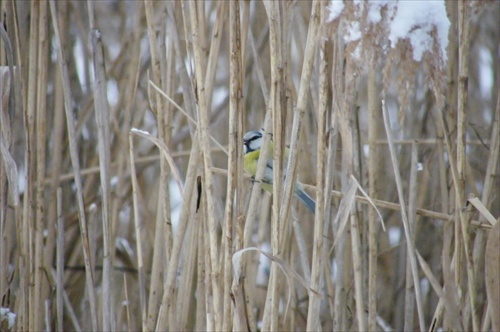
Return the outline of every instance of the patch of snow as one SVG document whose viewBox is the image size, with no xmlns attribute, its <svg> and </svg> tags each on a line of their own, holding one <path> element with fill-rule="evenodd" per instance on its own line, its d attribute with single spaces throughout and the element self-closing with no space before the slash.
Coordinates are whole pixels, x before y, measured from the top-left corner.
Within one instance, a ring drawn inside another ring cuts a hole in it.
<svg viewBox="0 0 500 332">
<path fill-rule="evenodd" d="M 423 54 L 427 51 L 432 51 L 433 42 L 432 31 L 436 29 L 437 38 L 441 51 L 440 55 L 446 62 L 447 56 L 446 49 L 448 45 L 448 34 L 450 23 L 446 12 L 445 3 L 443 0 L 437 1 L 398 1 L 395 15 L 391 21 L 389 27 L 389 38 L 392 48 L 396 46 L 398 41 L 408 39 L 412 45 L 413 51 L 413 59 L 416 61 L 421 61 Z"/>
</svg>

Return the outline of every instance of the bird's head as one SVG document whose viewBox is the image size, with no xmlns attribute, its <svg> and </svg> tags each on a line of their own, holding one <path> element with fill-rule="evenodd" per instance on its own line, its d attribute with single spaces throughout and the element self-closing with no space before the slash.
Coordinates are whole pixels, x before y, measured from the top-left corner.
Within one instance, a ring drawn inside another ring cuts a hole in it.
<svg viewBox="0 0 500 332">
<path fill-rule="evenodd" d="M 262 145 L 262 132 L 258 131 L 250 131 L 245 134 L 243 138 L 244 148 L 244 154 L 255 151 L 260 149 Z"/>
</svg>

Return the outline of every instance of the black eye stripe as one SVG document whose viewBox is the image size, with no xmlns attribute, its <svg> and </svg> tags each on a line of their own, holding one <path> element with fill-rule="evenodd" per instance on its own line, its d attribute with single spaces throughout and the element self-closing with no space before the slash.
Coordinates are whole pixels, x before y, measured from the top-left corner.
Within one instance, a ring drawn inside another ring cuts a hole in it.
<svg viewBox="0 0 500 332">
<path fill-rule="evenodd" d="M 244 139 L 243 141 L 245 142 L 243 143 L 247 145 L 253 141 L 257 140 L 258 139 L 262 138 L 262 136 L 260 135 L 255 135 L 248 139 Z"/>
</svg>

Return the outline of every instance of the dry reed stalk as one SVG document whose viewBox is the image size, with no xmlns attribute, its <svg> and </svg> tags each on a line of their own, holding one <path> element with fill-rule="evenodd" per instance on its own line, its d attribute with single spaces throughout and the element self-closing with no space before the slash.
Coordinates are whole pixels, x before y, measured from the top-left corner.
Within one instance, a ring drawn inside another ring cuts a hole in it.
<svg viewBox="0 0 500 332">
<path fill-rule="evenodd" d="M 413 244 L 414 239 L 412 234 L 407 215 L 405 200 L 402 190 L 401 175 L 396 161 L 396 157 L 393 144 L 392 143 L 392 135 L 390 131 L 391 129 L 388 117 L 387 111 L 384 106 L 384 101 L 382 106 L 385 129 L 387 134 L 391 155 L 391 159 L 393 163 L 393 168 L 397 185 L 399 201 L 401 205 L 401 211 L 402 221 L 404 228 L 405 236 L 407 240 L 407 246 L 408 250 L 407 252 L 410 263 L 410 267 L 413 280 L 413 285 L 415 293 L 415 297 L 417 304 L 417 311 L 419 319 L 419 327 L 422 331 L 426 329 L 425 325 L 419 278 L 418 277 L 418 273 L 415 256 L 416 254 L 415 248 Z"/>
<path fill-rule="evenodd" d="M 168 220 L 170 220 L 170 205 L 168 191 L 168 182 L 169 172 L 165 160 L 160 160 L 160 170 L 159 193 L 161 198 L 155 223 L 155 243 L 153 251 L 152 281 L 150 286 L 147 329 L 153 331 L 155 324 L 158 329 L 160 306 L 160 298 L 162 295 L 162 284 L 161 275 L 166 272 L 164 262 L 164 254 L 171 253 L 171 231 Z M 161 36 L 165 33 L 165 29 L 159 29 L 164 26 L 160 24 L 158 18 L 154 14 L 153 2 L 145 0 L 144 4 L 147 26 L 147 33 L 151 55 L 152 69 L 151 75 L 153 81 L 163 91 L 167 84 L 165 77 L 166 73 L 165 48 L 165 39 L 158 38 L 157 31 L 162 31 Z M 164 117 L 164 103 L 163 99 L 157 91 L 154 98 L 158 120 L 158 136 L 162 138 L 167 145 L 170 140 L 170 131 L 166 125 Z M 166 92 L 171 93 L 170 88 Z M 171 118 L 167 114 L 166 119 Z M 157 5 L 157 9 L 162 8 Z M 170 320 L 174 316 L 169 316 Z"/>
<path fill-rule="evenodd" d="M 180 256 L 188 221 L 193 209 L 190 203 L 192 198 L 195 196 L 195 185 L 197 178 L 197 169 L 200 157 L 199 144 L 196 135 L 194 142 L 196 142 L 192 148 L 192 154 L 189 163 L 186 175 L 185 189 L 182 199 L 184 203 L 181 210 L 178 223 L 179 223 L 179 228 L 173 244 L 172 255 L 168 263 L 167 276 L 164 281 L 163 296 L 158 314 L 158 320 L 156 324 L 156 329 L 165 329 L 168 323 L 167 316 L 169 311 L 173 310 L 174 304 L 175 278 Z M 200 195 L 199 191 L 197 194 Z"/>
<path fill-rule="evenodd" d="M 124 276 L 124 290 L 125 300 L 126 310 L 127 322 L 127 326 L 129 327 L 128 331 L 131 331 L 130 325 L 131 321 L 130 314 L 130 309 L 129 311 L 130 305 L 129 298 L 127 288 L 128 290 L 127 283 L 127 279 L 125 273 Z M 119 319 L 118 321 L 120 321 Z"/>
<path fill-rule="evenodd" d="M 242 114 L 243 108 L 241 91 L 243 90 L 243 77 L 240 14 L 240 4 L 236 1 L 232 1 L 229 5 L 230 47 L 230 70 L 229 115 L 229 129 L 228 179 L 225 212 L 223 225 L 224 255 L 224 277 L 223 281 L 224 289 L 224 304 L 223 308 L 224 316 L 222 324 L 222 329 L 226 331 L 231 329 L 234 325 L 233 316 L 233 308 L 230 295 L 233 280 L 232 259 L 236 242 L 234 237 L 240 227 L 236 222 L 237 211 L 241 209 L 236 203 L 236 214 L 233 208 L 235 200 L 239 197 L 236 193 L 240 193 L 237 176 L 242 174 L 241 167 L 241 144 L 243 136 L 243 128 L 242 117 L 238 114 Z M 238 321 L 241 329 L 242 317 Z M 237 246 L 241 247 L 241 243 Z"/>
<path fill-rule="evenodd" d="M 328 80 L 328 71 L 329 67 L 327 51 L 327 42 L 325 38 L 319 45 L 319 56 L 320 60 L 319 67 L 319 87 L 318 118 L 317 163 L 316 194 L 315 198 L 317 203 L 316 208 L 314 227 L 313 251 L 311 272 L 310 285 L 312 289 L 320 289 L 325 271 L 324 266 L 327 257 L 325 254 L 326 246 L 323 240 L 323 234 L 326 234 L 325 229 L 327 224 L 325 216 L 325 212 L 326 198 L 329 191 L 329 187 L 326 181 L 325 170 L 326 163 L 328 156 L 328 136 L 327 132 L 328 116 L 328 106 L 327 108 L 329 87 Z M 307 321 L 307 330 L 318 330 L 321 328 L 320 321 L 320 298 L 310 294 L 310 298 Z M 325 22 L 325 7 L 323 3 L 319 3 L 319 12 L 321 16 L 320 22 Z"/>
<path fill-rule="evenodd" d="M 470 23 L 466 1 L 459 1 L 458 7 L 459 65 L 458 95 L 457 120 L 457 176 L 455 186 L 455 198 L 456 200 L 455 205 L 458 212 L 458 216 L 457 221 L 460 225 L 460 230 L 462 237 L 462 243 L 465 254 L 465 259 L 467 271 L 467 276 L 468 294 L 470 307 L 469 309 L 472 316 L 472 327 L 476 332 L 479 328 L 479 324 L 476 307 L 476 299 L 475 280 L 473 268 L 471 240 L 465 215 L 460 211 L 465 199 L 465 185 L 466 177 L 465 173 L 466 161 L 465 147 L 466 135 L 466 109 L 468 101 L 469 58 L 470 32 Z"/>
<path fill-rule="evenodd" d="M 212 164 L 212 159 L 209 150 L 209 125 L 208 114 L 209 108 L 207 103 L 204 79 L 205 75 L 204 65 L 205 59 L 202 54 L 200 39 L 200 28 L 199 23 L 196 18 L 198 13 L 195 2 L 190 1 L 189 5 L 193 42 L 193 47 L 196 81 L 198 123 L 197 127 L 200 132 L 201 146 L 200 146 L 203 159 L 204 172 L 203 191 L 205 196 L 207 207 L 208 232 L 210 241 L 210 262 L 212 270 L 210 275 L 213 291 L 213 316 L 215 329 L 220 330 L 222 327 L 222 299 L 220 279 L 219 254 L 220 254 L 217 234 L 215 193 L 214 182 L 211 170 Z"/>
<path fill-rule="evenodd" d="M 350 219 L 350 226 L 352 249 L 352 257 L 354 273 L 355 293 L 356 308 L 357 324 L 357 328 L 362 331 L 366 329 L 366 324 L 364 310 L 363 290 L 362 289 L 363 285 L 362 284 L 364 278 L 362 269 L 361 264 L 361 250 L 360 235 L 358 227 L 359 220 L 355 214 L 351 212 Z"/>
<path fill-rule="evenodd" d="M 85 215 L 85 209 L 83 199 L 83 191 L 82 182 L 80 174 L 80 164 L 77 152 L 77 139 L 75 133 L 75 123 L 73 115 L 73 99 L 70 87 L 70 82 L 67 65 L 63 52 L 59 29 L 58 21 L 55 2 L 51 0 L 50 5 L 51 16 L 54 32 L 58 46 L 58 62 L 62 78 L 62 82 L 65 104 L 65 111 L 71 160 L 73 170 L 76 189 L 76 194 L 78 205 L 78 216 L 83 247 L 86 276 L 86 283 L 89 300 L 92 329 L 96 330 L 98 328 L 96 302 L 94 283 L 94 278 L 91 267 L 89 237 L 88 238 L 87 221 Z"/>
<path fill-rule="evenodd" d="M 123 33 L 120 42 L 126 45 L 118 57 L 115 63 L 128 61 L 128 67 L 125 72 L 125 79 L 118 83 L 118 90 L 128 92 L 124 97 L 120 99 L 116 105 L 110 105 L 110 109 L 111 123 L 118 123 L 122 126 L 120 130 L 113 129 L 114 137 L 111 143 L 111 151 L 113 151 L 109 171 L 117 175 L 113 178 L 118 180 L 115 189 L 117 195 L 111 195 L 111 226 L 113 239 L 120 237 L 120 212 L 124 200 L 122 197 L 128 193 L 131 186 L 128 180 L 128 173 L 129 157 L 124 153 L 120 153 L 116 154 L 116 151 L 125 151 L 130 149 L 128 136 L 131 127 L 140 127 L 139 120 L 143 112 L 134 112 L 134 102 L 137 98 L 141 59 L 140 53 L 141 31 L 141 19 L 144 13 L 142 6 L 143 2 L 133 2 L 132 12 L 136 13 L 130 19 L 133 23 L 131 26 L 132 32 L 130 33 L 131 37 Z M 122 304 L 119 312 L 130 315 L 130 304 L 124 309 Z M 125 289 L 123 293 L 128 297 L 127 280 L 124 275 L 123 281 Z M 128 318 L 127 328 L 132 329 L 132 323 Z M 122 325 L 121 320 L 117 318 L 115 323 Z M 110 70 L 110 75 L 115 76 L 114 70 Z M 149 266 L 151 260 L 146 260 L 146 264 Z M 115 289 L 118 295 L 119 290 Z"/>
<path fill-rule="evenodd" d="M 110 147 L 111 139 L 109 130 L 110 126 L 110 117 L 107 99 L 107 94 L 105 86 L 106 76 L 104 68 L 104 56 L 101 35 L 100 31 L 93 26 L 92 17 L 93 14 L 89 14 L 89 19 L 92 32 L 91 41 L 93 58 L 94 76 L 94 91 L 95 117 L 97 126 L 101 192 L 102 200 L 102 212 L 103 250 L 103 279 L 102 302 L 103 309 L 102 324 L 102 330 L 114 330 L 116 327 L 114 317 L 115 306 L 113 301 L 114 297 L 114 291 L 112 288 L 112 269 L 114 258 L 114 249 L 115 244 L 111 237 L 113 233 L 110 221 L 110 207 L 111 203 L 109 166 L 111 157 Z M 93 12 L 92 7 L 89 5 L 89 11 Z"/>
<path fill-rule="evenodd" d="M 35 144 L 35 122 L 36 90 L 37 82 L 35 78 L 37 71 L 37 35 L 39 15 L 39 4 L 32 3 L 31 8 L 33 23 L 30 28 L 29 51 L 31 55 L 28 59 L 29 74 L 28 79 L 24 83 L 27 93 L 27 100 L 24 106 L 24 124 L 26 145 L 25 150 L 25 175 L 26 189 L 23 204 L 22 245 L 24 253 L 23 254 L 25 261 L 21 279 L 23 288 L 27 290 L 28 296 L 23 299 L 26 302 L 21 306 L 25 308 L 22 314 L 25 321 L 23 329 L 37 330 L 42 328 L 39 316 L 39 311 L 41 310 L 40 299 L 36 297 L 35 289 L 39 284 L 39 279 L 35 280 L 35 274 L 34 265 L 36 264 L 33 245 L 35 238 L 34 224 L 29 221 L 34 220 L 37 225 L 36 217 L 33 212 L 33 196 L 35 188 L 35 170 L 36 164 L 35 159 L 36 155 Z"/>
<path fill-rule="evenodd" d="M 497 97 L 496 109 L 492 126 L 490 140 L 490 151 L 487 164 L 485 177 L 483 182 L 484 186 L 481 196 L 481 201 L 484 206 L 489 209 L 493 207 L 492 191 L 493 177 L 498 171 L 499 166 L 498 163 L 500 152 L 500 93 Z M 480 290 L 483 285 L 481 275 L 482 268 L 488 269 L 488 260 L 487 255 L 495 256 L 494 252 L 487 252 L 486 245 L 486 239 L 487 233 L 483 231 L 478 231 L 474 240 L 473 249 L 473 256 L 472 260 L 474 264 L 476 278 L 476 282 L 481 283 L 477 286 Z M 487 310 L 488 314 L 484 316 L 484 318 L 481 330 L 486 331 L 488 322 L 491 318 L 493 330 L 500 328 L 500 323 L 493 312 L 500 310 L 500 304 L 498 298 L 495 305 L 495 296 L 492 292 L 488 292 L 488 297 Z M 485 277 L 486 287 L 492 287 L 487 285 L 489 277 L 485 271 Z M 494 236 L 496 230 L 492 229 L 489 237 Z M 481 214 L 480 220 L 484 221 L 485 217 Z M 484 256 L 484 263 L 481 264 Z M 492 309 L 493 306 L 498 309 Z M 492 266 L 496 265 L 493 262 Z"/>
<path fill-rule="evenodd" d="M 55 75 L 54 80 L 54 95 L 53 118 L 51 138 L 53 142 L 52 167 L 50 174 L 50 181 L 44 180 L 44 185 L 47 185 L 49 189 L 47 195 L 49 203 L 52 200 L 53 202 L 49 204 L 47 214 L 47 226 L 48 234 L 46 240 L 44 263 L 45 268 L 48 272 L 52 267 L 52 261 L 55 250 L 57 255 L 61 255 L 56 249 L 58 241 L 64 241 L 56 237 L 56 227 L 50 227 L 51 221 L 61 219 L 62 207 L 60 212 L 58 209 L 58 191 L 61 190 L 59 177 L 62 171 L 63 153 L 63 140 L 59 139 L 64 135 L 64 103 L 62 89 L 62 82 L 61 75 Z M 62 323 L 63 317 L 56 316 L 59 324 L 59 317 Z M 59 268 L 64 269 L 64 265 Z M 55 246 L 50 244 L 56 243 Z M 59 204 L 63 204 L 61 200 Z"/>
<path fill-rule="evenodd" d="M 208 62 L 206 66 L 206 77 L 205 81 L 207 92 L 207 104 L 210 105 L 212 104 L 213 93 L 215 82 L 215 75 L 217 67 L 217 61 L 219 57 L 222 38 L 222 33 L 226 19 L 228 9 L 227 3 L 223 2 L 217 2 L 217 15 L 213 29 L 210 47 L 209 46 L 210 52 L 208 56 Z M 237 26 L 231 25 L 233 28 L 229 31 L 231 32 L 237 29 Z M 241 49 L 241 40 L 237 50 L 240 51 Z"/>
<path fill-rule="evenodd" d="M 57 297 L 56 301 L 57 313 L 57 330 L 62 332 L 63 328 L 63 317 L 64 313 L 63 308 L 64 298 L 63 300 L 64 286 L 64 220 L 62 214 L 62 191 L 60 187 L 57 191 L 57 240 L 56 251 L 57 255 L 56 270 L 56 287 Z"/>
<path fill-rule="evenodd" d="M 255 177 L 255 181 L 252 185 L 252 190 L 245 220 L 244 232 L 243 247 L 247 247 L 251 245 L 251 239 L 258 209 L 261 185 L 269 150 L 269 143 L 271 140 L 271 135 L 268 134 L 263 136 L 263 142 L 261 151 L 261 155 L 258 161 Z M 252 311 L 250 306 L 254 303 L 250 291 L 253 287 L 248 277 L 244 279 L 245 284 L 239 286 L 244 288 L 237 290 L 242 292 L 245 300 L 240 300 L 240 317 L 245 317 L 246 325 L 251 330 L 255 330 L 256 326 Z M 268 96 L 266 85 L 263 81 L 263 70 L 258 59 L 255 47 L 252 47 L 254 60 L 262 91 L 266 101 L 270 100 Z M 266 111 L 263 127 L 264 133 L 270 133 L 272 123 L 271 110 L 269 107 Z M 248 259 L 245 255 L 242 264 L 242 269 L 247 270 Z M 235 279 L 234 290 L 240 281 Z M 241 326 L 243 319 L 240 319 L 240 326 Z M 255 46 L 253 42 L 250 46 Z M 244 272 L 244 274 L 249 274 L 249 272 Z M 242 297 L 237 297 L 238 301 Z"/>
<path fill-rule="evenodd" d="M 283 125 L 285 114 L 285 85 L 286 65 L 283 52 L 283 43 L 285 39 L 282 24 L 284 17 L 283 4 L 277 2 L 265 1 L 264 4 L 269 24 L 269 46 L 270 50 L 271 84 L 269 103 L 271 109 L 273 141 L 274 147 L 272 156 L 274 165 L 283 165 L 284 139 L 284 129 Z M 265 330 L 277 330 L 279 317 L 278 308 L 279 301 L 278 282 L 278 268 L 276 264 L 271 264 L 271 270 L 263 317 L 262 328 Z M 272 253 L 276 256 L 280 254 L 280 237 L 284 228 L 283 223 L 288 221 L 280 218 L 280 214 L 282 203 L 280 199 L 274 199 L 272 207 L 271 226 L 271 243 Z M 272 195 L 276 198 L 281 197 L 283 179 L 282 175 L 283 171 L 281 167 L 273 167 L 273 184 Z M 266 139 L 262 144 L 267 144 Z M 261 152 L 266 153 L 265 149 Z"/>
<path fill-rule="evenodd" d="M 378 93 L 375 68 L 371 68 L 368 74 L 368 94 L 369 126 L 368 130 L 370 158 L 368 160 L 369 194 L 372 199 L 378 198 L 378 181 L 380 169 L 379 148 L 375 143 L 378 134 L 380 130 L 380 98 Z M 376 214 L 374 208 L 370 208 L 368 212 L 368 248 L 369 246 L 368 260 L 368 330 L 372 331 L 376 330 L 377 303 L 376 299 L 377 287 L 377 239 Z"/>
<path fill-rule="evenodd" d="M 80 325 L 74 309 L 72 305 L 68 295 L 66 291 L 65 292 L 63 288 L 62 294 L 65 311 L 66 315 L 68 316 L 74 330 L 79 332 L 83 330 Z M 54 269 L 51 269 L 50 274 L 48 274 L 49 279 L 51 283 L 57 283 L 57 271 L 54 271 Z"/>
<path fill-rule="evenodd" d="M 417 181 L 418 161 L 417 157 L 418 153 L 418 147 L 416 143 L 412 144 L 409 187 L 408 202 L 408 221 L 410 229 L 410 234 L 415 234 L 416 230 L 416 217 L 417 195 Z M 406 259 L 406 274 L 405 297 L 404 330 L 409 331 L 414 330 L 414 324 L 413 320 L 415 309 L 415 294 L 411 268 L 410 259 Z M 413 246 L 415 246 L 414 239 L 411 239 L 407 241 L 413 241 Z"/>
<path fill-rule="evenodd" d="M 347 330 L 347 324 L 346 320 L 348 303 L 347 298 L 347 288 L 350 286 L 347 281 L 349 274 L 348 260 L 343 259 L 347 244 L 347 238 L 341 237 L 335 255 L 337 262 L 337 275 L 334 284 L 333 317 L 333 330 Z M 339 116 L 344 88 L 343 71 L 343 61 L 344 57 L 340 39 L 339 38 L 333 42 L 332 89 L 332 107 L 333 111 L 332 122 L 336 119 L 333 128 L 337 128 L 340 133 L 340 125 L 341 121 Z M 342 224 L 333 222 L 332 225 L 332 232 L 338 232 Z M 337 211 L 337 219 L 340 215 L 339 211 Z M 341 141 L 344 142 L 343 136 Z M 343 151 L 342 156 L 345 156 Z"/>
<path fill-rule="evenodd" d="M 500 283 L 497 277 L 500 270 L 500 256 L 498 249 L 500 246 L 500 221 L 498 221 L 491 231 L 486 248 L 486 253 L 485 258 L 488 262 L 485 273 L 486 277 L 486 288 L 488 296 L 488 302 L 487 313 L 490 317 L 492 330 L 497 330 L 500 326 L 500 319 L 496 313 L 500 307 L 500 298 L 499 293 L 500 287 Z M 488 318 L 485 316 L 485 321 L 481 327 L 484 327 L 488 326 Z"/>
<path fill-rule="evenodd" d="M 199 246 L 197 239 L 199 231 L 200 231 L 196 224 L 190 223 L 187 231 L 185 240 L 189 245 L 185 248 L 186 254 L 181 264 L 182 268 L 182 272 L 178 288 L 178 294 L 183 295 L 177 297 L 177 312 L 181 315 L 178 319 L 178 325 L 181 330 L 193 330 L 195 322 L 191 319 L 195 306 L 196 290 L 193 286 L 193 282 L 195 278 L 195 266 L 198 255 L 197 251 Z M 190 210 L 193 211 L 195 207 L 193 207 L 196 202 L 193 199 Z"/>
<path fill-rule="evenodd" d="M 459 312 L 457 304 L 455 301 L 451 301 L 449 297 L 442 288 L 441 288 L 437 279 L 433 274 L 429 266 L 417 251 L 417 257 L 420 265 L 423 271 L 429 280 L 431 285 L 436 293 L 438 294 L 441 300 L 445 303 L 444 307 L 446 307 L 448 313 L 451 317 L 450 321 L 453 325 L 453 329 L 462 330 L 460 322 Z"/>
<path fill-rule="evenodd" d="M 136 237 L 137 259 L 137 263 L 139 279 L 139 288 L 140 308 L 142 316 L 142 329 L 147 331 L 147 315 L 145 287 L 144 268 L 142 248 L 142 238 L 140 230 L 141 222 L 142 221 L 140 217 L 139 212 L 137 193 L 139 187 L 136 174 L 136 170 L 134 160 L 134 151 L 132 133 L 129 133 L 129 144 L 130 164 L 132 188 L 133 212 Z M 127 306 L 127 314 L 128 312 L 128 304 Z M 127 299 L 128 295 L 126 295 Z"/>
<path fill-rule="evenodd" d="M 239 2 L 232 2 L 230 5 L 230 19 L 229 26 L 233 27 L 230 33 L 230 72 L 232 72 L 230 83 L 230 111 L 236 112 L 232 121 L 230 120 L 235 141 L 231 136 L 230 147 L 235 148 L 236 159 L 232 162 L 236 166 L 233 171 L 236 179 L 241 179 L 243 174 L 241 161 L 243 153 L 240 147 L 242 139 L 244 126 L 243 119 L 243 108 L 242 99 L 244 68 L 242 65 L 246 48 L 245 46 L 245 36 L 252 30 L 248 30 L 248 17 L 242 14 L 248 11 L 248 5 L 244 6 Z M 249 281 L 255 279 L 246 277 L 243 285 L 235 278 L 231 278 L 233 284 L 227 290 L 232 297 L 234 305 L 232 328 L 236 330 L 242 330 L 246 329 L 255 330 L 255 327 L 252 308 L 253 306 L 253 300 L 250 295 L 250 289 L 254 287 Z M 253 229 L 246 230 L 246 228 L 254 224 L 255 217 L 249 215 L 247 221 L 246 225 L 242 225 L 245 220 L 241 217 L 244 213 L 244 204 L 237 204 L 236 216 L 232 217 L 232 221 L 236 227 L 227 227 L 228 232 L 232 229 L 232 233 L 234 237 L 231 250 L 231 257 L 226 257 L 227 268 L 226 272 L 232 273 L 232 257 L 233 253 L 250 244 L 249 237 L 253 232 Z M 240 202 L 243 195 L 243 187 L 237 185 L 235 198 L 240 198 Z M 227 204 L 226 211 L 233 202 L 233 196 L 228 193 L 226 198 Z M 244 273 L 246 275 L 248 256 L 242 262 Z M 230 183 L 228 181 L 228 191 L 230 187 Z M 228 165 L 232 164 L 228 159 Z M 257 200 L 251 201 L 255 204 Z M 262 73 L 261 69 L 257 72 Z M 253 198 L 257 198 L 256 194 Z"/>
<path fill-rule="evenodd" d="M 47 43 L 47 35 L 46 18 L 47 12 L 46 3 L 41 3 L 33 26 L 38 25 L 38 34 L 35 47 L 38 51 L 35 56 L 36 66 L 33 70 L 32 74 L 37 76 L 36 84 L 36 91 L 33 95 L 36 111 L 33 112 L 34 130 L 30 135 L 35 140 L 31 150 L 34 156 L 32 162 L 36 169 L 36 174 L 33 174 L 33 186 L 34 202 L 29 204 L 34 204 L 34 216 L 35 221 L 33 238 L 30 241 L 34 241 L 33 254 L 30 259 L 32 265 L 34 269 L 34 280 L 31 281 L 34 289 L 34 293 L 31 302 L 33 312 L 31 329 L 41 329 L 43 325 L 43 309 L 44 307 L 42 297 L 45 298 L 47 294 L 47 286 L 42 276 L 43 268 L 43 231 L 45 227 L 45 220 L 44 211 L 45 207 L 44 186 L 38 184 L 45 176 L 45 151 L 46 129 L 46 96 L 45 92 L 47 88 L 47 53 L 40 51 L 46 49 Z M 30 78 L 34 80 L 34 76 Z"/>
<path fill-rule="evenodd" d="M 309 254 L 305 238 L 305 233 L 301 227 L 297 214 L 297 213 L 294 209 L 292 212 L 292 228 L 298 252 L 297 254 L 301 269 L 304 275 L 304 279 L 310 282 L 311 280 L 311 271 L 309 259 Z M 290 238 L 286 239 L 287 247 L 292 245 L 290 244 L 292 243 L 291 239 L 294 238 L 290 236 Z M 294 255 L 295 253 L 293 246 L 290 250 L 290 255 Z"/>
<path fill-rule="evenodd" d="M 46 167 L 46 149 L 47 127 L 46 116 L 47 112 L 46 103 L 47 96 L 45 92 L 47 91 L 47 86 L 49 54 L 40 50 L 47 50 L 48 42 L 48 26 L 47 19 L 48 13 L 47 2 L 40 3 L 40 9 L 38 25 L 38 56 L 37 63 L 38 73 L 36 99 L 37 108 L 36 115 L 36 186 L 35 198 L 36 202 L 36 211 L 35 258 L 35 282 L 37 286 L 35 289 L 35 307 L 38 300 L 39 307 L 36 313 L 41 316 L 41 309 L 44 299 L 48 297 L 49 291 L 48 283 L 43 276 L 44 268 L 44 230 L 46 227 L 46 217 L 45 213 L 46 207 L 45 186 L 42 184 L 45 177 Z M 42 317 L 38 316 L 35 320 L 37 326 L 42 327 Z"/>
<path fill-rule="evenodd" d="M 321 6 L 319 1 L 313 1 L 308 30 L 307 41 L 305 48 L 303 64 L 300 78 L 299 89 L 297 99 L 297 104 L 294 112 L 293 123 L 291 133 L 290 151 L 288 159 L 286 172 L 287 176 L 284 185 L 284 195 L 282 203 L 285 206 L 290 206 L 290 201 L 295 184 L 294 183 L 296 177 L 297 157 L 299 137 L 301 130 L 302 120 L 306 110 L 307 101 L 313 65 L 318 42 L 320 23 L 320 10 Z M 289 215 L 289 209 L 285 207 L 285 210 L 280 211 L 280 218 L 286 220 Z"/>
<path fill-rule="evenodd" d="M 234 279 L 232 288 L 237 302 L 236 307 L 239 319 L 239 323 L 235 328 L 242 327 L 247 328 L 253 331 L 257 328 L 252 308 L 254 305 L 254 299 L 251 292 L 254 288 L 255 278 L 255 273 L 251 273 L 250 269 L 246 267 L 249 259 L 248 254 L 243 257 L 242 266 L 243 274 L 247 276 L 244 280 L 244 284 L 237 289 L 240 280 Z M 271 135 L 264 135 L 263 140 L 263 147 L 261 150 L 261 155 L 258 161 L 255 177 L 255 182 L 252 183 L 252 189 L 247 209 L 243 234 L 243 247 L 250 247 L 256 219 L 263 175 L 265 170 L 269 147 L 269 143 L 271 140 Z M 266 104 L 269 104 L 269 95 L 264 76 L 264 71 L 261 62 L 259 58 L 251 29 L 249 31 L 250 36 L 249 39 L 253 60 L 259 83 Z M 271 129 L 271 109 L 267 108 L 265 114 L 265 119 L 262 127 L 265 133 L 270 133 Z M 262 223 L 267 223 L 268 218 L 261 218 Z M 262 231 L 265 227 L 259 227 Z"/>
<path fill-rule="evenodd" d="M 0 33 L 6 49 L 6 57 L 8 60 L 8 72 L 2 69 L 0 72 L 0 155 L 3 161 L 0 165 L 0 188 L 9 188 L 8 192 L 3 189 L 0 193 L 0 206 L 5 207 L 8 201 L 12 206 L 16 210 L 20 208 L 19 200 L 18 171 L 15 161 L 9 149 L 12 142 L 12 132 L 9 126 L 12 120 L 12 116 L 16 110 L 15 98 L 16 90 L 14 87 L 14 79 L 15 75 L 13 64 L 13 54 L 9 39 L 3 27 L 0 27 Z M 8 254 L 9 243 L 7 234 L 9 233 L 6 223 L 8 216 L 8 211 L 1 207 L 0 214 L 0 267 L 0 294 L 7 294 L 10 269 L 2 267 L 8 266 Z M 5 306 L 5 297 L 2 297 L 2 310 Z"/>
</svg>

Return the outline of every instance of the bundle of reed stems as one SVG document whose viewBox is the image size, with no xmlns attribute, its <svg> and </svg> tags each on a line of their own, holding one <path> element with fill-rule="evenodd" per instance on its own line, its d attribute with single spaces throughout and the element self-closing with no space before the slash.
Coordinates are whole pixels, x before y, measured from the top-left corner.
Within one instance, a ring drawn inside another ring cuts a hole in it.
<svg viewBox="0 0 500 332">
<path fill-rule="evenodd" d="M 0 331 L 74 330 L 218 330 L 337 330 L 381 331 L 400 330 L 500 330 L 500 179 L 500 96 L 499 92 L 500 6 L 493 1 L 444 1 L 450 23 L 446 54 L 439 51 L 438 30 L 428 32 L 433 46 L 417 62 L 408 39 L 391 46 L 388 40 L 388 4 L 380 4 L 381 20 L 369 18 L 370 2 L 344 1 L 340 15 L 331 17 L 331 1 L 1 1 L 0 70 Z M 264 130 L 262 154 L 274 159 L 273 180 L 272 194 L 260 190 L 266 159 L 261 157 L 254 179 L 244 172 L 242 140 L 246 130 Z M 297 177 L 317 203 L 314 215 L 298 203 L 293 193 Z M 363 33 L 355 39 L 347 37 L 355 25 Z"/>
</svg>

